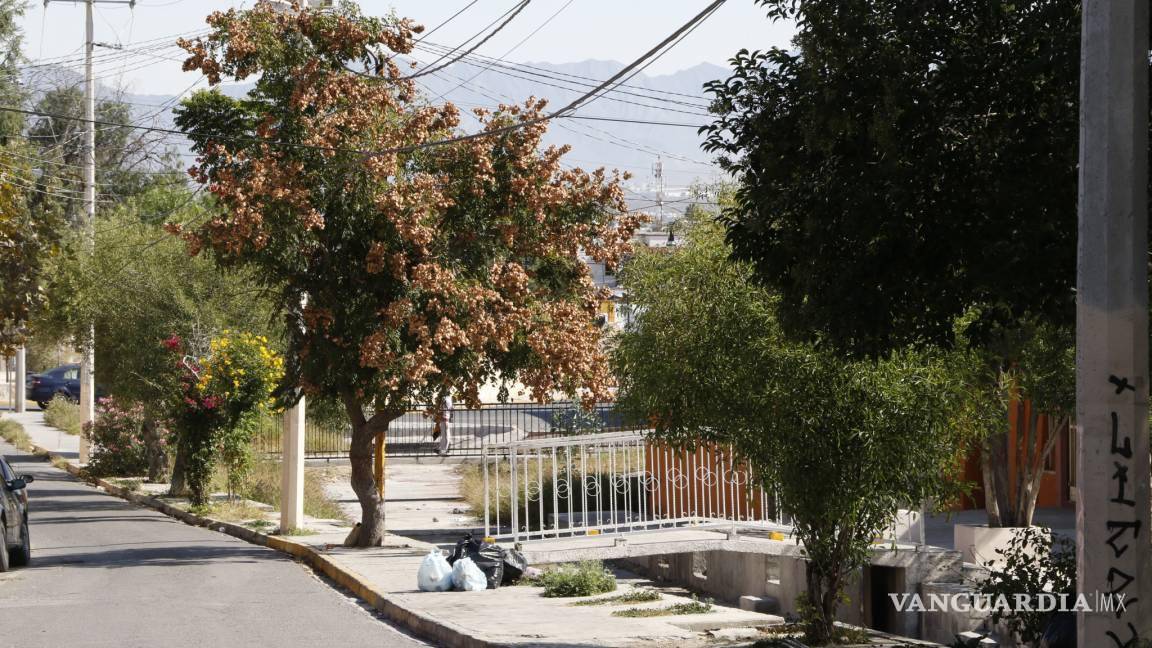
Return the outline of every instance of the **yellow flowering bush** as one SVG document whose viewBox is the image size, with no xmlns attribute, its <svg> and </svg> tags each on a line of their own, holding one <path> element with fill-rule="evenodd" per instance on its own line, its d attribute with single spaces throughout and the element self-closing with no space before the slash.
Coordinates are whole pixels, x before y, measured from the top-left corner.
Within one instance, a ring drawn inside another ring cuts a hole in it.
<svg viewBox="0 0 1152 648">
<path fill-rule="evenodd" d="M 208 485 L 216 460 L 222 461 L 227 469 L 230 494 L 237 491 L 251 464 L 250 445 L 259 415 L 274 407 L 272 392 L 284 375 L 283 359 L 269 347 L 267 338 L 246 332 L 234 332 L 226 329 L 210 341 L 208 354 L 193 361 L 184 355 L 179 362 L 185 375 L 181 383 L 183 389 L 172 417 L 179 434 L 179 442 L 185 446 L 187 480 L 193 504 L 200 507 L 208 504 Z M 174 335 L 164 345 L 175 353 L 184 354 L 184 342 Z"/>
</svg>

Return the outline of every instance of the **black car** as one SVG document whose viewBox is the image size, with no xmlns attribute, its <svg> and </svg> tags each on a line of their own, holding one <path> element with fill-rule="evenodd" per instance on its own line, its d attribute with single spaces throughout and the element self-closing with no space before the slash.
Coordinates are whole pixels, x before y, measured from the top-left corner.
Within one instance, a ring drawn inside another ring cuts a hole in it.
<svg viewBox="0 0 1152 648">
<path fill-rule="evenodd" d="M 33 374 L 26 379 L 26 396 L 28 400 L 36 402 L 43 410 L 53 398 L 58 395 L 74 402 L 79 402 L 81 386 L 80 377 L 80 364 L 65 364 L 39 374 Z M 101 390 L 97 387 L 97 397 L 101 396 Z"/>
<path fill-rule="evenodd" d="M 5 572 L 12 566 L 25 566 L 30 563 L 31 551 L 28 518 L 28 503 L 26 490 L 27 484 L 33 482 L 33 476 L 27 475 L 17 476 L 8 463 L 0 456 L 0 477 L 3 482 L 0 486 L 0 536 L 3 540 L 3 544 L 0 548 L 0 572 Z"/>
</svg>

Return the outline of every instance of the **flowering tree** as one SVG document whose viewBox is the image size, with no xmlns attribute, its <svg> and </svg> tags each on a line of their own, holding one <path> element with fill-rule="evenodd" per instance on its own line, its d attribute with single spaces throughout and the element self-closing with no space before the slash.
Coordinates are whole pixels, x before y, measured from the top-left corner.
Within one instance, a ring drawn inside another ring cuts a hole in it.
<svg viewBox="0 0 1152 648">
<path fill-rule="evenodd" d="M 476 113 L 487 136 L 440 144 L 455 134 L 460 115 L 454 106 L 424 104 L 412 79 L 405 78 L 393 56 L 411 51 L 418 27 L 407 20 L 365 17 L 348 1 L 328 10 L 281 12 L 261 1 L 253 9 L 212 14 L 210 35 L 180 43 L 190 54 L 184 69 L 203 72 L 213 84 L 256 76 L 255 87 L 246 99 L 231 99 L 218 92 L 200 92 L 184 102 L 176 119 L 201 156 L 192 172 L 227 208 L 226 214 L 180 231 L 194 253 L 209 248 L 221 265 L 253 267 L 280 295 L 280 307 L 288 320 L 289 363 L 283 393 L 290 402 L 294 385 L 311 394 L 340 398 L 352 419 L 352 485 L 362 506 L 361 546 L 378 545 L 384 534 L 384 507 L 372 470 L 374 442 L 413 401 L 431 402 L 448 390 L 475 406 L 480 385 L 492 379 L 520 381 L 540 399 L 557 390 L 592 399 L 606 396 L 610 375 L 594 322 L 597 293 L 577 253 L 613 264 L 624 254 L 638 219 L 627 215 L 618 179 L 602 171 L 563 170 L 560 161 L 567 148 L 540 149 L 542 101 Z"/>
<path fill-rule="evenodd" d="M 214 465 L 221 459 L 228 468 L 230 493 L 235 492 L 249 465 L 248 451 L 257 416 L 272 406 L 272 390 L 283 376 L 283 360 L 268 348 L 266 339 L 247 333 L 234 334 L 227 330 L 210 341 L 207 355 L 192 358 L 184 340 L 174 335 L 163 343 L 174 355 L 181 372 L 180 389 L 173 399 L 170 416 L 185 463 L 184 467 L 190 499 L 193 505 L 201 507 L 209 503 L 209 488 Z"/>
</svg>

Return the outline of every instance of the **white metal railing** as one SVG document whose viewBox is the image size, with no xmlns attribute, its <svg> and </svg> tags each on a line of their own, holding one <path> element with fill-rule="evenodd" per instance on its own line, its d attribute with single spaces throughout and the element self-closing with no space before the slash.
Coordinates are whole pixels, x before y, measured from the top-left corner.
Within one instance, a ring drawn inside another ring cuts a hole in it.
<svg viewBox="0 0 1152 648">
<path fill-rule="evenodd" d="M 730 521 L 778 528 L 783 523 L 773 495 L 755 483 L 750 471 L 729 452 L 719 448 L 701 448 L 694 451 L 678 450 L 649 442 L 637 431 L 516 442 L 482 448 L 482 462 L 486 536 L 514 541 L 602 534 Z"/>
</svg>

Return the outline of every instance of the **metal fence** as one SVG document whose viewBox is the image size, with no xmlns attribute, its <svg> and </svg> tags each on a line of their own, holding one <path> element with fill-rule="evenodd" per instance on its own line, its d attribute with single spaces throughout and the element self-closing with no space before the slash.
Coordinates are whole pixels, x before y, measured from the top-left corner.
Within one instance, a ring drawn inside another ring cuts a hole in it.
<svg viewBox="0 0 1152 648">
<path fill-rule="evenodd" d="M 513 541 L 628 532 L 638 530 L 730 521 L 781 528 L 785 523 L 772 494 L 760 487 L 749 469 L 721 448 L 707 447 L 688 452 L 653 443 L 635 432 L 513 442 L 505 446 L 488 446 L 482 454 L 482 464 L 486 536 Z"/>
<path fill-rule="evenodd" d="M 598 403 L 588 411 L 572 401 L 546 404 L 525 403 L 487 404 L 478 409 L 452 409 L 450 429 L 450 454 L 479 457 L 485 447 L 499 446 L 527 440 L 643 429 L 642 422 L 630 421 L 610 403 Z M 425 406 L 415 406 L 409 412 L 392 422 L 386 435 L 388 455 L 422 456 L 436 453 L 437 441 L 433 439 L 435 422 L 425 414 Z M 352 428 L 347 424 L 320 423 L 308 419 L 305 432 L 305 455 L 312 458 L 326 458 L 348 456 Z M 282 417 L 269 417 L 261 421 L 254 443 L 257 452 L 269 455 L 281 453 Z"/>
<path fill-rule="evenodd" d="M 486 537 L 514 541 L 572 537 L 734 522 L 765 531 L 791 532 L 792 519 L 778 504 L 774 493 L 763 487 L 750 468 L 726 447 L 705 444 L 693 450 L 676 449 L 644 437 L 639 431 L 513 442 L 504 446 L 487 446 L 482 453 L 483 496 Z M 891 526 L 876 536 L 877 543 L 925 545 L 924 508 L 917 510 L 899 509 Z"/>
</svg>

